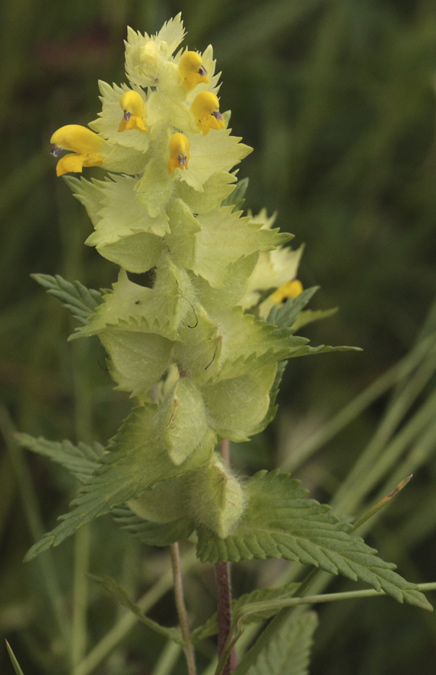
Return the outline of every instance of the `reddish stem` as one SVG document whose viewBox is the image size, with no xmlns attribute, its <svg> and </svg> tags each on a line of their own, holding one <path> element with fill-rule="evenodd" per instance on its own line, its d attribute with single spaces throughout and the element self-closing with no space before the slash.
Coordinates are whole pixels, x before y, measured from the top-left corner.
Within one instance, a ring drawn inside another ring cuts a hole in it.
<svg viewBox="0 0 436 675">
<path fill-rule="evenodd" d="M 217 605 L 219 627 L 218 640 L 218 654 L 221 656 L 231 629 L 232 621 L 232 610 L 231 603 L 232 599 L 231 588 L 231 571 L 229 562 L 217 562 L 215 567 L 217 586 Z M 222 675 L 229 675 L 236 666 L 236 654 L 235 649 L 232 649 L 230 656 L 222 672 Z"/>
<path fill-rule="evenodd" d="M 231 566 L 229 562 L 218 562 L 215 566 L 217 589 L 217 605 L 219 627 L 218 642 L 218 654 L 221 656 L 231 629 L 232 621 L 232 611 L 231 570 Z M 223 439 L 221 443 L 221 452 L 225 465 L 230 469 L 230 444 L 229 439 Z M 235 648 L 233 648 L 229 658 L 221 675 L 229 675 L 237 665 Z"/>
</svg>

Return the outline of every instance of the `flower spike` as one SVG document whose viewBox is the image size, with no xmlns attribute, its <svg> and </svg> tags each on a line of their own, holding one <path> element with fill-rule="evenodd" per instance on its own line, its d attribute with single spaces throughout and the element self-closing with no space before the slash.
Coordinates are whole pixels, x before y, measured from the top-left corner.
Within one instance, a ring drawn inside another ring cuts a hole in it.
<svg viewBox="0 0 436 675">
<path fill-rule="evenodd" d="M 99 166 L 103 164 L 106 141 L 88 128 L 78 125 L 73 124 L 61 127 L 53 134 L 50 140 L 52 147 L 51 154 L 57 158 L 63 150 L 71 151 L 71 154 L 67 154 L 58 161 L 56 168 L 57 177 L 69 172 L 82 173 L 82 167 Z"/>
<path fill-rule="evenodd" d="M 178 132 L 172 135 L 169 143 L 170 157 L 168 164 L 168 173 L 171 175 L 176 168 L 184 169 L 188 168 L 190 144 L 189 139 L 183 134 Z"/>
<path fill-rule="evenodd" d="M 209 133 L 210 129 L 214 129 L 218 130 L 225 127 L 225 122 L 223 117 L 219 110 L 219 101 L 216 95 L 209 91 L 205 91 L 198 94 L 192 103 L 191 107 L 191 111 L 194 116 L 196 124 L 203 133 L 204 136 Z"/>
<path fill-rule="evenodd" d="M 182 79 L 184 84 L 188 90 L 193 89 L 198 83 L 208 83 L 209 81 L 206 70 L 202 63 L 202 59 L 198 53 L 193 51 L 187 51 L 181 57 L 178 68 L 180 76 Z"/>
<path fill-rule="evenodd" d="M 119 125 L 118 132 L 122 132 L 128 130 L 135 129 L 146 132 L 145 113 L 145 105 L 143 99 L 139 93 L 132 90 L 128 90 L 121 96 L 120 103 L 121 108 L 123 109 L 124 115 Z"/>
</svg>

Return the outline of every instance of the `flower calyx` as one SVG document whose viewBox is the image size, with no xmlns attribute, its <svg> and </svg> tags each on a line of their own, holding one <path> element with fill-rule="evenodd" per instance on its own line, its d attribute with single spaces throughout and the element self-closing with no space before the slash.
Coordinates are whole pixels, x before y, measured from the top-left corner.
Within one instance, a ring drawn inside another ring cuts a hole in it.
<svg viewBox="0 0 436 675">
<path fill-rule="evenodd" d="M 203 135 L 209 134 L 210 129 L 218 130 L 225 127 L 225 121 L 219 109 L 219 102 L 218 98 L 214 93 L 207 91 L 198 94 L 193 101 L 191 107 L 191 111 L 194 116 L 197 127 L 202 131 Z"/>
<path fill-rule="evenodd" d="M 121 96 L 120 105 L 123 110 L 124 114 L 119 126 L 118 132 L 122 132 L 126 130 L 136 129 L 145 132 L 147 131 L 145 117 L 145 104 L 143 99 L 139 93 L 132 90 L 128 90 Z"/>
<path fill-rule="evenodd" d="M 107 143 L 103 138 L 89 129 L 81 125 L 71 124 L 59 128 L 51 137 L 50 141 L 52 145 L 51 155 L 58 157 L 64 149 L 72 152 L 60 158 L 57 164 L 56 171 L 57 176 L 61 176 L 69 172 L 82 173 L 83 167 L 98 166 L 102 165 L 105 157 Z"/>
</svg>

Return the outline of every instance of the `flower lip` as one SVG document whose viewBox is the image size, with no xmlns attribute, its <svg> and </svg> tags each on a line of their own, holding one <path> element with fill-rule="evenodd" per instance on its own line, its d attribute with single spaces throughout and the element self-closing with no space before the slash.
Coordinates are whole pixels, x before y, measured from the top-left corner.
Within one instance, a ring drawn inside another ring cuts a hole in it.
<svg viewBox="0 0 436 675">
<path fill-rule="evenodd" d="M 215 117 L 216 119 L 220 121 L 224 120 L 223 116 L 220 112 L 219 110 L 214 110 L 216 111 L 212 111 L 211 115 Z"/>
</svg>

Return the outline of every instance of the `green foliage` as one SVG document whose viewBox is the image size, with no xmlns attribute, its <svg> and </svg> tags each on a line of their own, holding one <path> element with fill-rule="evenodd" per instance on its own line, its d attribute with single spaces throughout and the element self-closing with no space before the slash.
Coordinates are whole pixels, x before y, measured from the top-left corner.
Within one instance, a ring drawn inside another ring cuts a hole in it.
<svg viewBox="0 0 436 675">
<path fill-rule="evenodd" d="M 109 577 L 101 577 L 94 575 L 89 575 L 90 579 L 105 589 L 117 602 L 131 611 L 139 621 L 157 633 L 167 638 L 180 645 L 185 644 L 178 629 L 174 628 L 167 628 L 161 625 L 144 615 L 140 608 L 130 599 L 122 587 L 113 579 Z"/>
<path fill-rule="evenodd" d="M 310 652 L 313 641 L 313 635 L 318 623 L 317 615 L 312 612 L 288 619 L 277 632 L 274 638 L 268 646 L 260 655 L 256 662 L 248 669 L 247 675 L 289 675 L 308 675 Z"/>
<path fill-rule="evenodd" d="M 60 442 L 55 442 L 40 438 L 36 439 L 26 434 L 16 432 L 15 437 L 20 446 L 46 457 L 59 464 L 69 471 L 80 483 L 85 484 L 89 481 L 93 473 L 98 466 L 99 459 L 103 456 L 104 448 L 101 444 L 95 443 L 91 445 L 80 442 L 76 446 L 67 440 Z"/>
<path fill-rule="evenodd" d="M 214 445 L 213 433 L 208 432 L 199 442 L 195 454 L 179 465 L 173 463 L 164 449 L 165 445 L 161 433 L 160 421 L 157 414 L 158 408 L 155 404 L 148 404 L 134 409 L 110 443 L 109 452 L 101 456 L 98 468 L 91 477 L 89 482 L 84 485 L 72 503 L 73 510 L 62 518 L 61 522 L 53 531 L 48 533 L 28 551 L 26 559 L 30 560 L 52 546 L 58 545 L 83 525 L 109 512 L 115 507 L 134 499 L 160 482 L 196 469 L 210 458 Z"/>
<path fill-rule="evenodd" d="M 16 675 L 23 675 L 23 672 L 15 656 L 11 647 L 7 641 L 6 642 L 6 647 Z"/>
<path fill-rule="evenodd" d="M 233 211 L 241 211 L 245 201 L 245 197 L 249 182 L 249 178 L 245 178 L 238 181 L 237 185 L 228 197 L 225 198 L 222 203 L 222 206 L 233 206 Z"/>
<path fill-rule="evenodd" d="M 133 513 L 127 506 L 114 508 L 111 514 L 117 524 L 128 531 L 136 538 L 143 543 L 150 546 L 167 546 L 172 543 L 185 540 L 190 536 L 194 529 L 195 523 L 188 518 L 182 518 L 166 523 L 159 523 L 147 521 Z"/>
<path fill-rule="evenodd" d="M 42 274 L 33 274 L 32 277 L 51 295 L 58 298 L 62 303 L 80 323 L 86 324 L 89 318 L 101 302 L 101 293 L 94 289 L 88 289 L 79 282 L 68 282 L 59 275 L 53 276 Z"/>
<path fill-rule="evenodd" d="M 267 588 L 257 589 L 241 596 L 232 602 L 232 611 L 235 617 L 238 617 L 238 623 L 246 625 L 259 622 L 264 621 L 275 615 L 277 611 L 276 607 L 266 610 L 256 611 L 244 614 L 244 610 L 246 606 L 256 602 L 269 601 L 273 603 L 276 600 L 280 600 L 291 597 L 297 592 L 300 585 L 299 583 L 292 582 L 276 588 Z M 193 631 L 193 638 L 194 642 L 202 640 L 218 633 L 218 616 L 214 613 L 204 625 L 198 628 Z"/>
<path fill-rule="evenodd" d="M 203 562 L 231 561 L 235 562 L 248 559 L 282 558 L 316 566 L 332 574 L 342 574 L 354 581 L 361 580 L 370 585 L 378 591 L 382 590 L 401 603 L 406 602 L 427 609 L 432 607 L 416 588 L 393 571 L 395 565 L 386 562 L 376 556 L 374 550 L 364 543 L 362 539 L 347 532 L 348 527 L 332 515 L 328 506 L 306 499 L 307 492 L 299 486 L 299 482 L 285 474 L 261 471 L 249 480 L 245 487 L 247 504 L 244 516 L 229 536 L 223 539 L 203 526 L 198 527 L 198 555 Z"/>
</svg>

